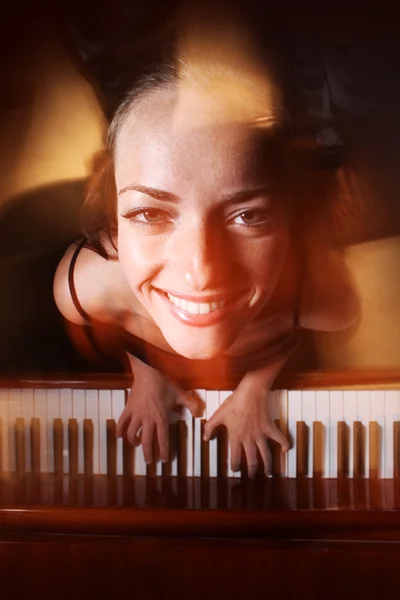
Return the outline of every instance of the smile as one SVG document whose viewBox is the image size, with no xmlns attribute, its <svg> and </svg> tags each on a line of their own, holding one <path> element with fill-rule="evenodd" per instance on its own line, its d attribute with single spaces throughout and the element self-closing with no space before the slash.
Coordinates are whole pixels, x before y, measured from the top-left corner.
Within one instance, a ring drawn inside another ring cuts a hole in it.
<svg viewBox="0 0 400 600">
<path fill-rule="evenodd" d="M 195 296 L 183 295 L 175 295 L 168 291 L 158 289 L 157 292 L 159 296 L 167 306 L 169 310 L 175 318 L 187 325 L 198 327 L 209 327 L 231 318 L 234 313 L 243 301 L 244 293 L 242 292 L 231 294 L 220 294 L 207 297 L 205 295 L 203 302 L 195 301 Z"/>
<path fill-rule="evenodd" d="M 179 298 L 168 293 L 166 295 L 170 301 L 176 306 L 182 310 L 186 312 L 194 315 L 203 314 L 208 314 L 217 310 L 224 308 L 228 303 L 228 298 L 223 299 L 218 301 L 208 302 L 194 302 Z"/>
</svg>

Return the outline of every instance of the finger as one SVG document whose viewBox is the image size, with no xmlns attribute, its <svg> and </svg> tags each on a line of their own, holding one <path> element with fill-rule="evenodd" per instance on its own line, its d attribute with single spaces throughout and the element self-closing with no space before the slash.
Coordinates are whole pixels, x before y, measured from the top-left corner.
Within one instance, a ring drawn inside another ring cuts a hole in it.
<svg viewBox="0 0 400 600">
<path fill-rule="evenodd" d="M 249 443 L 243 444 L 247 465 L 248 476 L 251 478 L 255 477 L 257 473 L 258 467 L 257 452 L 257 448 L 254 442 L 247 442 Z"/>
<path fill-rule="evenodd" d="M 143 453 L 146 464 L 151 464 L 153 461 L 153 446 L 154 430 L 154 426 L 143 425 L 142 436 L 142 445 Z"/>
<path fill-rule="evenodd" d="M 140 431 L 142 424 L 136 419 L 131 419 L 130 423 L 126 430 L 125 436 L 126 438 L 132 446 L 134 446 L 138 445 L 138 439 Z"/>
<path fill-rule="evenodd" d="M 194 394 L 190 394 L 180 393 L 177 399 L 177 405 L 184 406 L 189 409 L 193 417 L 201 417 L 204 412 L 204 403 L 199 397 Z"/>
<path fill-rule="evenodd" d="M 167 462 L 169 459 L 169 424 L 162 424 L 157 426 L 157 434 L 160 457 L 161 462 Z"/>
<path fill-rule="evenodd" d="M 230 443 L 231 461 L 231 471 L 236 472 L 240 471 L 242 448 L 242 447 L 240 443 L 232 442 Z"/>
<path fill-rule="evenodd" d="M 290 446 L 288 441 L 287 439 L 280 431 L 275 425 L 271 425 L 265 432 L 266 437 L 270 438 L 275 441 L 280 445 L 283 452 L 287 452 L 288 451 Z"/>
<path fill-rule="evenodd" d="M 209 441 L 215 435 L 215 431 L 220 425 L 224 424 L 224 413 L 222 405 L 210 418 L 205 424 L 204 428 L 203 437 L 203 441 Z"/>
<path fill-rule="evenodd" d="M 271 453 L 268 447 L 267 441 L 263 438 L 256 442 L 264 467 L 264 472 L 267 477 L 271 474 L 271 466 L 272 462 L 271 457 Z"/>
<path fill-rule="evenodd" d="M 122 437 L 125 435 L 131 419 L 131 411 L 127 409 L 124 409 L 119 418 L 117 425 L 117 435 L 118 437 Z"/>
</svg>

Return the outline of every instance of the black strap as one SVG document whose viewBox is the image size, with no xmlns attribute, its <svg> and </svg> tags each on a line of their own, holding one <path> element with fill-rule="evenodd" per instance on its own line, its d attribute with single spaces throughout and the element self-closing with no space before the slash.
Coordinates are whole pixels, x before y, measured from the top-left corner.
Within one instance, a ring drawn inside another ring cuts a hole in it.
<svg viewBox="0 0 400 600">
<path fill-rule="evenodd" d="M 84 238 L 79 241 L 71 259 L 69 267 L 68 276 L 69 289 L 74 306 L 80 315 L 86 322 L 82 327 L 89 342 L 99 358 L 108 363 L 111 361 L 111 357 L 105 353 L 99 348 L 93 335 L 91 319 L 89 315 L 82 306 L 78 298 L 74 281 L 74 271 L 77 259 L 82 248 L 86 247 L 92 250 L 87 244 L 87 240 Z"/>
<path fill-rule="evenodd" d="M 90 317 L 86 311 L 83 308 L 79 301 L 76 291 L 74 280 L 74 272 L 75 266 L 78 256 L 80 252 L 87 242 L 85 238 L 84 238 L 78 242 L 70 263 L 69 268 L 68 275 L 68 279 L 69 289 L 73 303 L 76 309 L 82 318 L 90 324 Z"/>
</svg>

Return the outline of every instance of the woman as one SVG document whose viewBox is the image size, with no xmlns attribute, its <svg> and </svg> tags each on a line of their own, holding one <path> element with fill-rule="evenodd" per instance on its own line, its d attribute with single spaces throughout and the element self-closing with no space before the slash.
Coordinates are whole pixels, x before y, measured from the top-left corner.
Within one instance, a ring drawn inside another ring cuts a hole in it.
<svg viewBox="0 0 400 600">
<path fill-rule="evenodd" d="M 321 222 L 318 205 L 294 189 L 294 165 L 291 156 L 290 125 L 284 103 L 283 92 L 271 67 L 264 71 L 243 50 L 233 55 L 222 51 L 219 44 L 218 52 L 187 46 L 176 61 L 146 76 L 128 95 L 115 114 L 109 132 L 106 162 L 85 207 L 85 240 L 69 248 L 57 270 L 54 286 L 55 301 L 66 319 L 81 326 L 91 324 L 92 338 L 102 353 L 114 346 L 125 352 L 133 377 L 132 390 L 118 424 L 118 432 L 135 444 L 139 431 L 146 462 L 153 461 L 153 440 L 157 439 L 161 460 L 167 461 L 169 412 L 178 405 L 186 405 L 194 415 L 199 415 L 199 403 L 176 383 L 184 370 L 187 381 L 207 372 L 219 377 L 242 376 L 238 387 L 206 424 L 204 436 L 208 441 L 218 426 L 226 425 L 230 441 L 232 470 L 238 470 L 244 455 L 250 477 L 256 474 L 258 452 L 268 475 L 271 467 L 267 439 L 272 438 L 286 451 L 289 443 L 268 416 L 268 394 L 276 377 L 295 347 L 297 327 L 328 331 L 341 329 L 353 322 L 358 310 L 357 298 L 339 251 L 333 248 Z"/>
</svg>

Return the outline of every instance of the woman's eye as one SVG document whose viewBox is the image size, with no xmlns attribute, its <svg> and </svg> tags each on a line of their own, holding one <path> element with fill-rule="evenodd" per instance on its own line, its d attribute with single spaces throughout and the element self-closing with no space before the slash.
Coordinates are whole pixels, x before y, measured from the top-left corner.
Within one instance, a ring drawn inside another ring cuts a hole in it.
<svg viewBox="0 0 400 600">
<path fill-rule="evenodd" d="M 166 222 L 172 220 L 169 214 L 163 211 L 155 209 L 148 209 L 142 210 L 137 212 L 131 216 L 131 220 L 135 222 L 146 224 L 157 224 Z"/>
<path fill-rule="evenodd" d="M 248 209 L 235 216 L 232 220 L 233 223 L 238 225 L 253 226 L 266 226 L 269 221 L 269 216 L 267 211 L 259 209 Z"/>
</svg>

